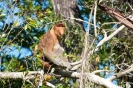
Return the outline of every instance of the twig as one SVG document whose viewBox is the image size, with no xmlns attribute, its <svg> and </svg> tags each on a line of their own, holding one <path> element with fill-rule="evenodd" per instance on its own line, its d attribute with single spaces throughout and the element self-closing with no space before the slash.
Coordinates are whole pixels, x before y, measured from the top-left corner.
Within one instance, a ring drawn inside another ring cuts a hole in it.
<svg viewBox="0 0 133 88">
<path fill-rule="evenodd" d="M 56 87 L 52 84 L 48 82 L 46 82 L 46 85 L 52 88 L 54 88 Z"/>
<path fill-rule="evenodd" d="M 94 36 L 97 37 L 97 33 L 96 24 L 96 17 L 97 5 L 97 0 L 95 1 L 94 14 Z"/>
<path fill-rule="evenodd" d="M 126 27 L 123 25 L 121 26 L 117 29 L 110 35 L 107 37 L 105 33 L 105 37 L 100 41 L 96 47 L 95 51 L 97 51 L 100 46 L 111 39 L 113 37 L 124 28 Z"/>
<path fill-rule="evenodd" d="M 77 70 L 80 66 L 81 68 L 81 64 L 79 64 L 74 66 L 73 66 L 71 70 Z"/>
<path fill-rule="evenodd" d="M 72 66 L 75 65 L 80 64 L 82 61 L 82 59 L 76 62 L 70 63 Z"/>
<path fill-rule="evenodd" d="M 94 27 L 94 24 L 90 23 L 87 21 L 77 18 L 71 17 L 67 17 L 63 15 L 63 16 L 67 18 L 68 19 L 63 19 L 66 20 L 70 20 L 71 19 L 79 21 L 84 22 L 90 25 L 93 25 Z M 97 26 L 96 26 L 99 30 L 101 28 Z M 91 20 L 90 18 L 89 20 Z"/>
<path fill-rule="evenodd" d="M 101 28 L 105 25 L 114 24 L 120 24 L 122 22 L 105 22 L 107 23 L 103 23 L 100 28 Z"/>
<path fill-rule="evenodd" d="M 32 85 L 34 87 L 36 86 L 28 79 L 29 80 L 24 80 L 26 81 Z"/>
<path fill-rule="evenodd" d="M 94 74 L 102 72 L 112 72 L 108 70 L 95 70 L 97 71 L 93 71 L 92 74 Z"/>
<path fill-rule="evenodd" d="M 117 78 L 119 78 L 131 72 L 133 72 L 133 63 L 129 68 L 123 71 L 118 73 L 113 76 L 112 76 L 109 78 L 107 79 L 111 81 Z"/>
</svg>

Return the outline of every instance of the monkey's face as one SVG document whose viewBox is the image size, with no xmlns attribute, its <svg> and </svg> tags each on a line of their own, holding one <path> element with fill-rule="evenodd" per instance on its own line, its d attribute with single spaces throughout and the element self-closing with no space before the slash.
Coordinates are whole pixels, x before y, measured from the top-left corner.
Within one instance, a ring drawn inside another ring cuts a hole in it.
<svg viewBox="0 0 133 88">
<path fill-rule="evenodd" d="M 60 37 L 64 35 L 65 33 L 65 27 L 57 27 L 56 31 L 57 29 L 57 32 L 56 33 L 58 37 Z"/>
</svg>

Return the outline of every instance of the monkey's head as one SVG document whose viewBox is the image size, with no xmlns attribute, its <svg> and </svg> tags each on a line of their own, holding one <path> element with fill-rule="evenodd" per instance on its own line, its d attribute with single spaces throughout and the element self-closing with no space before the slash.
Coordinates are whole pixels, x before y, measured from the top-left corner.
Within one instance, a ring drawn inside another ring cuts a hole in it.
<svg viewBox="0 0 133 88">
<path fill-rule="evenodd" d="M 54 27 L 55 35 L 57 35 L 57 37 L 60 37 L 64 35 L 65 33 L 65 25 L 61 23 L 57 23 L 57 25 L 56 23 Z"/>
</svg>

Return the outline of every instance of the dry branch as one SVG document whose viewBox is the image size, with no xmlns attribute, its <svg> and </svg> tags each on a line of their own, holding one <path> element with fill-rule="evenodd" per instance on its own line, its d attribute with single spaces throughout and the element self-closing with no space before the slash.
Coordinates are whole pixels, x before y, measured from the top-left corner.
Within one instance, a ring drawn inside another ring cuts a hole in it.
<svg viewBox="0 0 133 88">
<path fill-rule="evenodd" d="M 38 86 L 42 86 L 42 82 L 44 79 L 44 72 L 42 71 L 27 71 L 29 72 L 25 71 L 27 72 L 0 72 L 0 78 L 7 79 L 5 78 L 16 79 L 23 79 L 23 80 L 28 82 L 34 86 L 34 84 L 29 80 L 34 79 L 37 77 L 38 74 L 39 78 L 39 81 Z M 52 83 L 46 82 L 46 85 L 52 88 L 55 88 L 54 85 L 50 84 Z"/>
<path fill-rule="evenodd" d="M 97 84 L 102 85 L 108 88 L 123 88 L 121 87 L 120 87 L 116 85 L 115 85 L 109 80 L 98 76 L 93 73 L 89 73 L 85 72 L 84 74 L 83 72 L 83 78 L 87 78 L 88 80 L 89 81 Z M 78 78 L 78 80 L 81 76 L 81 73 L 68 71 L 62 70 L 57 70 L 59 69 L 55 70 L 55 72 L 54 73 L 61 76 L 67 77 L 71 77 Z"/>
<path fill-rule="evenodd" d="M 107 78 L 111 81 L 117 78 L 119 78 L 129 73 L 133 72 L 133 63 L 130 67 L 123 71 L 118 73 L 113 76 L 112 76 L 109 78 Z"/>
<path fill-rule="evenodd" d="M 125 75 L 128 74 L 128 73 L 133 71 L 133 66 L 130 67 L 130 68 L 120 73 L 116 74 L 118 76 L 111 76 L 111 77 L 107 79 L 100 77 L 96 75 L 94 74 L 96 73 L 91 72 L 93 73 L 86 73 L 88 72 L 83 73 L 83 78 L 87 78 L 88 80 L 88 81 L 101 85 L 105 86 L 107 88 L 122 88 L 118 86 L 113 84 L 111 81 L 113 80 L 111 79 L 115 79 L 117 78 Z M 32 79 L 34 79 L 36 76 L 37 75 L 41 76 L 40 77 L 40 85 L 41 83 L 40 87 L 42 84 L 41 84 L 42 82 L 44 77 L 42 76 L 44 76 L 43 73 L 45 72 L 41 71 L 29 71 L 28 73 L 26 72 L 0 72 L 0 78 L 6 78 L 19 79 L 17 78 L 22 79 L 26 81 Z M 77 72 L 69 71 L 58 69 L 56 69 L 54 73 L 54 74 L 59 75 L 62 77 L 71 77 L 79 79 L 81 75 L 81 73 Z M 53 88 L 54 88 L 54 85 L 51 84 Z M 48 84 L 50 84 L 49 82 Z"/>
<path fill-rule="evenodd" d="M 100 5 L 99 3 L 98 7 L 99 5 L 99 8 L 108 14 L 112 17 L 119 21 L 120 22 L 127 27 L 133 30 L 133 21 L 130 19 L 126 17 L 122 14 L 120 12 L 116 11 L 113 9 L 105 5 Z"/>
</svg>

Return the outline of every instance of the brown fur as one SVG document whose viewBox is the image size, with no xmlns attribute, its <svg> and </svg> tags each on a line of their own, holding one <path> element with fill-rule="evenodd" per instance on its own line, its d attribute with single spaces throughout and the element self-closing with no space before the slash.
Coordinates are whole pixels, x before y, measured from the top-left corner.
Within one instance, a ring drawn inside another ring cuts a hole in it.
<svg viewBox="0 0 133 88">
<path fill-rule="evenodd" d="M 61 23 L 58 23 L 54 25 L 53 28 L 43 35 L 43 36 L 38 45 L 38 48 L 40 52 L 46 52 L 50 54 L 55 53 L 53 54 L 57 54 L 56 51 L 62 46 L 60 46 L 59 41 L 60 43 L 60 37 L 64 35 L 65 31 L 65 25 Z M 59 45 L 60 47 L 59 47 L 56 49 L 57 48 L 53 49 L 55 48 L 53 47 L 57 45 Z M 62 50 L 61 55 L 63 52 Z M 48 65 L 47 66 L 49 65 L 46 63 L 44 63 Z M 45 65 L 44 66 L 45 68 Z"/>
<path fill-rule="evenodd" d="M 53 28 L 49 31 L 43 35 L 42 39 L 40 41 L 38 47 L 39 45 L 39 51 L 43 52 L 41 51 L 46 50 L 46 52 L 53 51 L 54 45 L 59 43 L 59 38 L 63 35 L 64 35 L 65 28 L 64 24 L 58 23 L 60 24 L 55 24 Z"/>
</svg>

